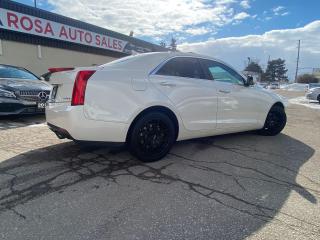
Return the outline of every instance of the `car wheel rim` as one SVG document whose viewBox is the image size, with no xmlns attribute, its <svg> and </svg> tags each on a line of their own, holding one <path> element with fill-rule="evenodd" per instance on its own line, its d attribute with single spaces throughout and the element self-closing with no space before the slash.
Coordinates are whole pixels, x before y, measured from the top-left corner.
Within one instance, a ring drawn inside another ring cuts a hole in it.
<svg viewBox="0 0 320 240">
<path fill-rule="evenodd" d="M 280 115 L 274 112 L 270 112 L 268 116 L 267 122 L 266 125 L 266 129 L 269 129 L 270 130 L 279 128 L 282 124 L 283 121 L 281 117 L 282 116 L 278 116 Z"/>
<path fill-rule="evenodd" d="M 138 138 L 138 142 L 141 150 L 142 151 L 146 153 L 155 153 L 160 152 L 168 146 L 168 142 L 169 138 L 168 129 L 167 125 L 163 122 L 159 120 L 152 120 L 143 125 L 139 130 Z"/>
</svg>

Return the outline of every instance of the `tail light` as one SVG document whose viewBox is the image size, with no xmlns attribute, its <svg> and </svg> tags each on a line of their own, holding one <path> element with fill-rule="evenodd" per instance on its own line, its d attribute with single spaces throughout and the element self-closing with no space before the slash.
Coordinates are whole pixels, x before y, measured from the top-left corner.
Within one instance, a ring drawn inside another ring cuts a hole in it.
<svg viewBox="0 0 320 240">
<path fill-rule="evenodd" d="M 84 105 L 85 95 L 86 88 L 88 79 L 95 73 L 95 70 L 82 70 L 84 71 L 79 71 L 76 77 L 73 89 L 71 105 L 73 106 L 80 105 Z"/>
<path fill-rule="evenodd" d="M 66 67 L 64 68 L 50 68 L 47 70 L 51 73 L 59 72 L 66 71 L 70 71 L 75 69 L 72 67 Z"/>
</svg>

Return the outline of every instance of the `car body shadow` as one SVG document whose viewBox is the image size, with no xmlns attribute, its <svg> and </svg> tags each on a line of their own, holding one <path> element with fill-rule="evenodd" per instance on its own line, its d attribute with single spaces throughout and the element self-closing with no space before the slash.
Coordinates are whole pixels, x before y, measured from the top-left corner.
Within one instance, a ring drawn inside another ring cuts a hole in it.
<svg viewBox="0 0 320 240">
<path fill-rule="evenodd" d="M 169 155 L 161 161 L 152 163 L 143 163 L 133 158 L 124 150 L 111 151 L 99 148 L 82 148 L 70 142 L 55 145 L 31 151 L 17 156 L 0 163 L 0 215 L 7 211 L 12 211 L 24 219 L 28 217 L 21 212 L 16 211 L 17 207 L 36 200 L 49 198 L 49 194 L 61 194 L 72 186 L 80 189 L 90 180 L 98 178 L 104 179 L 96 188 L 106 184 L 112 184 L 116 185 L 127 181 L 126 187 L 128 191 L 127 200 L 131 201 L 130 190 L 135 186 L 149 184 L 152 188 L 153 194 L 147 196 L 143 189 L 137 189 L 141 196 L 138 204 L 145 204 L 144 209 L 156 208 L 160 209 L 170 206 L 174 216 L 182 220 L 188 218 L 195 202 L 200 205 L 193 215 L 195 219 L 205 218 L 203 223 L 190 223 L 186 226 L 174 221 L 166 228 L 166 216 L 156 216 L 146 215 L 147 219 L 136 233 L 137 237 L 144 238 L 147 230 L 155 239 L 163 236 L 172 237 L 178 233 L 184 238 L 199 239 L 243 239 L 257 231 L 277 216 L 282 215 L 289 221 L 277 218 L 278 223 L 299 231 L 301 224 L 315 225 L 298 217 L 280 210 L 292 191 L 296 191 L 303 198 L 313 204 L 317 203 L 319 183 L 299 172 L 299 168 L 310 159 L 314 153 L 314 149 L 296 139 L 283 134 L 273 137 L 263 137 L 248 133 L 244 133 L 185 141 L 176 144 Z M 118 224 L 112 225 L 113 230 L 107 236 L 120 237 L 116 234 L 130 232 L 130 224 L 139 224 L 139 214 L 134 215 L 138 208 L 130 210 L 134 217 L 125 219 L 127 225 Z M 302 186 L 295 181 L 298 175 L 307 182 L 307 186 Z M 124 198 L 120 195 L 106 193 L 109 200 Z M 154 200 L 161 198 L 161 203 L 154 207 L 150 198 Z M 185 200 L 178 202 L 174 199 L 182 195 L 186 196 Z M 185 228 L 194 229 L 186 236 Z M 161 233 L 151 226 L 162 229 Z M 171 188 L 175 193 L 170 193 Z"/>
</svg>

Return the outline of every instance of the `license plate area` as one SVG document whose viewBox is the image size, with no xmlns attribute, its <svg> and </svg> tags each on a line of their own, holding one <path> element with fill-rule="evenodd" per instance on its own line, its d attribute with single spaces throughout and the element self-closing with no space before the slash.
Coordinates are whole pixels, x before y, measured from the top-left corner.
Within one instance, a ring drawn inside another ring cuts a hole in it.
<svg viewBox="0 0 320 240">
<path fill-rule="evenodd" d="M 46 103 L 42 102 L 44 103 L 40 102 L 42 103 L 37 103 L 37 108 L 40 109 L 45 109 Z"/>
</svg>

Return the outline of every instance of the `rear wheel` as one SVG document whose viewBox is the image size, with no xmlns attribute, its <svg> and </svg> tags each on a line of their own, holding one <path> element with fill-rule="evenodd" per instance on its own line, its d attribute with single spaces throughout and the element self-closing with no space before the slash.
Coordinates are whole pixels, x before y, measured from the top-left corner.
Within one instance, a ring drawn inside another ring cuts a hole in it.
<svg viewBox="0 0 320 240">
<path fill-rule="evenodd" d="M 287 119 L 285 111 L 283 107 L 279 106 L 273 106 L 270 110 L 267 116 L 264 126 L 259 132 L 262 135 L 269 136 L 273 136 L 278 134 L 282 131 L 286 124 Z"/>
<path fill-rule="evenodd" d="M 128 140 L 129 147 L 132 154 L 142 161 L 146 162 L 150 162 L 158 160 L 162 158 L 167 155 L 175 141 L 175 127 L 172 121 L 166 114 L 159 112 L 151 112 L 145 114 L 136 121 L 133 126 Z"/>
</svg>

